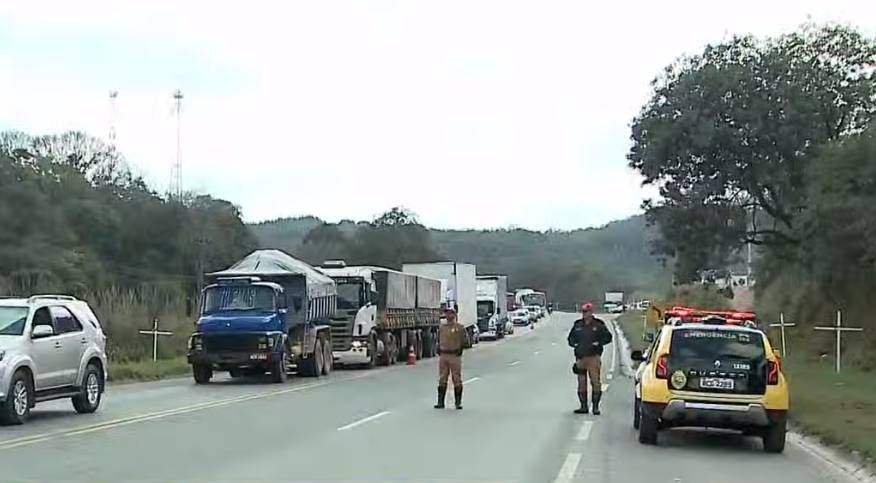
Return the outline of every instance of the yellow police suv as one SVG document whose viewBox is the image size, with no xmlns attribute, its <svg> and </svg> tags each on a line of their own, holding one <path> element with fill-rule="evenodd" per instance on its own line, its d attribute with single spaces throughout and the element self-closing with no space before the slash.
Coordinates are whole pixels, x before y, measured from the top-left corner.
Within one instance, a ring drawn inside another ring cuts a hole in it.
<svg viewBox="0 0 876 483">
<path fill-rule="evenodd" d="M 745 434 L 761 436 L 765 452 L 778 453 L 784 450 L 789 402 L 788 386 L 781 369 L 780 358 L 773 350 L 765 333 L 758 325 L 754 313 L 731 311 L 706 311 L 681 307 L 674 307 L 665 313 L 665 322 L 646 351 L 633 351 L 632 360 L 642 362 L 635 374 L 634 426 L 638 431 L 638 440 L 644 444 L 657 444 L 659 430 L 677 427 L 703 427 L 741 430 Z"/>
</svg>

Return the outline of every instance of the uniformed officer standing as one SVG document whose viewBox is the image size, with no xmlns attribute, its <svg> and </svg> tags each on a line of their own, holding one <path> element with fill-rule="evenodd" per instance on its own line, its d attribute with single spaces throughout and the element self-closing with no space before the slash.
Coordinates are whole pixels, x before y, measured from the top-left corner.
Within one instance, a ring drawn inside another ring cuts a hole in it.
<svg viewBox="0 0 876 483">
<path fill-rule="evenodd" d="M 444 408 L 447 389 L 448 375 L 452 378 L 454 390 L 456 409 L 462 409 L 462 395 L 463 391 L 461 371 L 462 362 L 461 358 L 463 350 L 468 344 L 468 337 L 465 329 L 457 320 L 457 315 L 454 309 L 446 309 L 445 314 L 447 322 L 439 328 L 439 358 L 438 401 L 434 407 L 439 410 Z"/>
<path fill-rule="evenodd" d="M 611 343 L 613 337 L 603 321 L 594 317 L 592 303 L 588 302 L 581 306 L 582 318 L 575 321 L 567 338 L 569 346 L 573 347 L 576 361 L 573 367 L 577 377 L 577 388 L 580 407 L 573 412 L 580 414 L 588 414 L 588 396 L 587 392 L 588 376 L 591 388 L 594 415 L 600 415 L 599 405 L 601 397 L 601 356 L 603 352 L 603 346 Z"/>
</svg>

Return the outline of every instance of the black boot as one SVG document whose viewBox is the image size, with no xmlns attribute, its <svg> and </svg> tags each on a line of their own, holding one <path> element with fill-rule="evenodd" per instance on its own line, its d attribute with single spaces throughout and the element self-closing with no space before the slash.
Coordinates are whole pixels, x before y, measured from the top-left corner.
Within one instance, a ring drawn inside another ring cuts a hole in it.
<svg viewBox="0 0 876 483">
<path fill-rule="evenodd" d="M 593 415 L 600 415 L 601 413 L 599 408 L 599 404 L 601 399 L 601 392 L 594 392 L 593 395 L 593 406 L 592 411 Z"/>
<path fill-rule="evenodd" d="M 462 403 L 462 399 L 463 387 L 454 387 L 455 403 L 455 407 L 458 411 L 459 410 L 463 409 Z"/>
<path fill-rule="evenodd" d="M 579 392 L 578 395 L 580 406 L 578 409 L 574 410 L 574 413 L 579 414 L 588 414 L 589 410 L 588 411 L 587 394 Z"/>
<path fill-rule="evenodd" d="M 445 399 L 447 388 L 447 386 L 442 386 L 438 385 L 438 395 L 437 404 L 433 408 L 440 409 L 445 409 Z"/>
</svg>

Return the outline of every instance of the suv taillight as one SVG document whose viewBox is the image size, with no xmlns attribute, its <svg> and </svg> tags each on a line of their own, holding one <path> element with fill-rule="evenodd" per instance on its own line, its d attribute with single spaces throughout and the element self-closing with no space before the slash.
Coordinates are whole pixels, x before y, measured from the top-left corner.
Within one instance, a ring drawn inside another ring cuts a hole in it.
<svg viewBox="0 0 876 483">
<path fill-rule="evenodd" d="M 779 381 L 780 364 L 777 362 L 769 361 L 768 365 L 768 369 L 767 380 L 768 385 L 777 385 Z"/>
<path fill-rule="evenodd" d="M 668 354 L 664 354 L 659 357 L 656 362 L 656 377 L 659 379 L 668 379 Z"/>
</svg>

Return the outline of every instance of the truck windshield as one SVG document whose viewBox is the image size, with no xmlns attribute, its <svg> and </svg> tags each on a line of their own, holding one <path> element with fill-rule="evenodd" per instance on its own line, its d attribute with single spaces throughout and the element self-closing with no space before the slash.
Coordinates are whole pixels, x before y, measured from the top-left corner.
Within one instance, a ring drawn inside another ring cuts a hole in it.
<svg viewBox="0 0 876 483">
<path fill-rule="evenodd" d="M 364 305 L 362 283 L 360 282 L 342 282 L 337 284 L 337 308 L 342 309 L 357 309 L 363 305 Z"/>
<path fill-rule="evenodd" d="M 204 313 L 209 313 L 226 310 L 255 311 L 273 311 L 275 307 L 275 291 L 269 287 L 247 285 L 245 286 L 220 286 L 209 288 L 205 292 Z"/>
<path fill-rule="evenodd" d="M 493 301 L 477 301 L 477 315 L 479 318 L 483 317 L 487 317 L 493 314 Z"/>
<path fill-rule="evenodd" d="M 523 295 L 522 300 L 524 303 L 524 305 L 531 305 L 544 306 L 546 302 L 544 294 L 526 294 L 528 295 Z"/>
<path fill-rule="evenodd" d="M 23 334 L 28 312 L 28 307 L 0 307 L 0 335 L 14 335 L 18 336 Z"/>
</svg>

